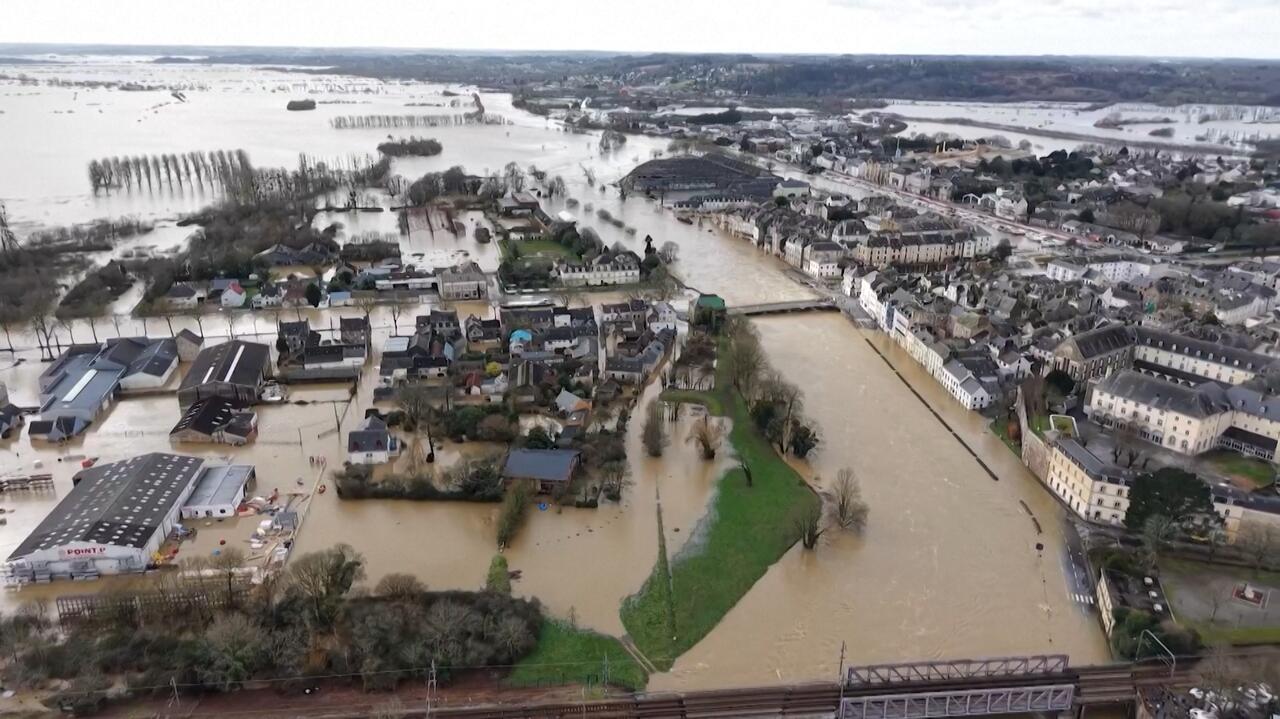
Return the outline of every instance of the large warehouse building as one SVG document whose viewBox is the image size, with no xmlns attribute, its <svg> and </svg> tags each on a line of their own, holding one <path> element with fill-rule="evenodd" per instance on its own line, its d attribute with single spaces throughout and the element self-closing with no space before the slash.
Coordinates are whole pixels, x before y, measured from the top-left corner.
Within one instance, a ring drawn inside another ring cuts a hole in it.
<svg viewBox="0 0 1280 719">
<path fill-rule="evenodd" d="M 181 509 L 205 475 L 226 470 L 220 467 L 205 468 L 202 458 L 163 453 L 151 453 L 86 469 L 74 475 L 74 487 L 9 557 L 4 569 L 7 583 L 40 582 L 63 578 L 79 579 L 145 570 L 178 520 Z M 247 474 L 235 467 L 237 478 Z"/>
</svg>

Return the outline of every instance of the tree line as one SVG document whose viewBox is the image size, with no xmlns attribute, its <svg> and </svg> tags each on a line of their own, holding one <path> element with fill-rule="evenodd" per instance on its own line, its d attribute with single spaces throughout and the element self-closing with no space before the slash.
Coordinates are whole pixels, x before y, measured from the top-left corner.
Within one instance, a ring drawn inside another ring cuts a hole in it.
<svg viewBox="0 0 1280 719">
<path fill-rule="evenodd" d="M 247 153 L 242 149 L 228 151 L 220 150 L 212 152 L 196 151 L 127 157 L 116 156 L 89 161 L 88 176 L 94 192 L 123 188 L 129 191 L 145 189 L 152 192 L 155 188 L 173 190 L 176 182 L 178 190 L 187 187 L 223 187 L 235 184 L 242 178 L 253 174 L 253 168 Z"/>
<path fill-rule="evenodd" d="M 213 595 L 226 594 L 225 601 L 192 604 L 195 609 L 166 616 L 142 616 L 126 595 L 106 604 L 113 609 L 62 633 L 50 623 L 41 606 L 31 605 L 0 619 L 0 673 L 7 687 L 37 687 L 57 679 L 66 687 L 48 700 L 49 707 L 85 712 L 102 708 L 109 687 L 124 686 L 130 696 L 141 697 L 237 690 L 252 680 L 265 680 L 284 690 L 316 686 L 323 676 L 367 690 L 390 690 L 402 681 L 431 673 L 446 683 L 457 670 L 512 665 L 535 647 L 543 616 L 539 604 L 498 591 L 432 591 L 410 574 L 389 574 L 368 589 L 353 591 L 365 579 L 364 558 L 349 546 L 341 545 L 296 557 L 288 567 L 248 593 L 235 581 L 246 562 L 242 551 L 229 547 L 211 559 L 185 560 L 183 578 L 164 572 L 152 575 L 153 591 L 172 593 L 194 589 Z"/>
<path fill-rule="evenodd" d="M 351 115 L 335 117 L 330 120 L 330 124 L 333 129 L 391 129 L 411 127 L 444 127 L 470 125 L 500 125 L 509 124 L 505 118 L 499 115 L 475 113 L 444 115 Z"/>
</svg>

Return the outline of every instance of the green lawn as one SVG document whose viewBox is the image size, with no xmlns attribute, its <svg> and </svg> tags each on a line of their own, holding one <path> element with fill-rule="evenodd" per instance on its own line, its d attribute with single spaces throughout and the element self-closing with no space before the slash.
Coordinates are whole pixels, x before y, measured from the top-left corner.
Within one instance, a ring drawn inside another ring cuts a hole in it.
<svg viewBox="0 0 1280 719">
<path fill-rule="evenodd" d="M 580 259 L 572 250 L 552 240 L 536 239 L 518 241 L 500 242 L 504 257 L 509 255 L 511 250 L 515 249 L 519 254 L 520 259 L 539 255 L 553 259 L 562 258 L 575 261 Z"/>
<path fill-rule="evenodd" d="M 1221 626 L 1217 624 L 1199 623 L 1192 624 L 1206 645 L 1240 645 L 1263 644 L 1280 644 L 1280 626 L 1248 627 Z"/>
<path fill-rule="evenodd" d="M 1056 430 L 1065 437 L 1072 437 L 1074 424 L 1069 417 L 1059 416 L 1051 417 L 1052 424 L 1052 428 Z"/>
<path fill-rule="evenodd" d="M 1043 437 L 1045 432 L 1050 429 L 1049 417 L 1046 415 L 1035 415 L 1030 417 L 1028 423 L 1031 429 L 1038 435 Z"/>
<path fill-rule="evenodd" d="M 1245 456 L 1226 450 L 1215 450 L 1203 456 L 1202 460 L 1222 474 L 1245 479 L 1257 487 L 1262 487 L 1271 484 L 1275 478 L 1275 469 L 1269 462 Z"/>
<path fill-rule="evenodd" d="M 729 438 L 738 456 L 750 467 L 754 483 L 749 487 L 742 469 L 734 469 L 720 479 L 709 519 L 695 552 L 678 554 L 671 558 L 670 569 L 675 621 L 675 637 L 670 636 L 660 562 L 639 592 L 625 600 L 620 614 L 631 638 L 650 661 L 661 670 L 669 669 L 676 658 L 702 639 L 796 541 L 792 520 L 798 510 L 819 500 L 799 476 L 753 428 L 743 398 L 731 390 L 723 365 L 714 390 L 708 393 L 684 391 L 664 393 L 663 399 L 705 404 L 711 412 L 722 413 L 727 408 L 734 425 Z"/>
<path fill-rule="evenodd" d="M 1007 431 L 1007 425 L 1004 419 L 998 418 L 990 424 L 991 431 L 1016 455 L 1021 457 L 1021 450 L 1019 444 L 1009 437 Z"/>
<path fill-rule="evenodd" d="M 636 691 L 643 689 L 647 682 L 647 674 L 616 638 L 590 631 L 575 628 L 561 622 L 547 619 L 543 621 L 536 649 L 517 664 L 507 681 L 514 686 L 542 686 L 572 684 L 597 685 L 603 683 L 607 656 L 608 684 Z"/>
</svg>

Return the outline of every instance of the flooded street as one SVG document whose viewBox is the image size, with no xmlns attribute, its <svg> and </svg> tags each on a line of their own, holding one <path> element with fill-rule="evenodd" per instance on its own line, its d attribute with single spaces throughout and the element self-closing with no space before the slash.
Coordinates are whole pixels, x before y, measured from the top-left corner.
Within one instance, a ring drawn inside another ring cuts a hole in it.
<svg viewBox="0 0 1280 719">
<path fill-rule="evenodd" d="M 857 472 L 872 513 L 863 537 L 832 535 L 814 553 L 795 548 L 773 567 L 707 638 L 651 683 L 652 689 L 697 688 L 834 678 L 842 640 L 850 663 L 1054 651 L 1069 652 L 1076 663 L 1100 662 L 1107 655 L 1096 617 L 1071 600 L 1062 575 L 1062 513 L 1010 452 L 881 334 L 864 334 L 838 314 L 793 314 L 757 322 L 773 365 L 806 392 L 807 413 L 821 426 L 823 442 L 804 474 L 831 478 L 846 465 Z M 29 177 L 0 176 L 0 193 L 21 236 L 32 228 L 133 213 L 163 223 L 160 229 L 128 245 L 179 246 L 189 232 L 172 224 L 178 215 L 217 199 L 210 193 L 92 195 L 84 172 L 88 160 L 109 155 L 244 147 L 256 166 L 294 165 L 300 151 L 326 158 L 372 152 L 387 130 L 333 130 L 328 119 L 347 114 L 435 114 L 456 110 L 409 103 L 448 103 L 443 86 L 309 75 L 231 66 L 113 66 L 82 69 L 23 67 L 30 75 L 188 80 L 185 104 L 161 90 L 143 92 L 0 84 L 0 142 L 14 165 L 41 167 Z M 611 183 L 668 146 L 664 139 L 630 136 L 622 150 L 601 154 L 596 133 L 567 133 L 555 123 L 511 108 L 511 96 L 481 93 L 484 105 L 514 123 L 505 126 L 418 128 L 413 133 L 438 138 L 445 150 L 437 157 L 396 160 L 395 171 L 410 178 L 458 164 L 475 173 L 496 172 L 509 161 L 563 176 L 576 207 L 561 198 L 544 203 L 548 212 L 569 211 L 606 241 L 641 250 L 645 235 L 680 246 L 675 272 L 690 288 L 722 295 L 731 305 L 811 298 L 815 292 L 793 280 L 784 264 L 709 226 L 682 224 L 654 201 L 635 196 L 623 201 Z M 652 385 L 633 413 L 626 437 L 631 478 L 620 505 L 606 502 L 598 509 L 536 508 L 505 556 L 521 575 L 514 592 L 541 600 L 552 614 L 610 634 L 623 635 L 618 606 L 650 575 L 657 553 L 656 491 L 660 490 L 669 552 L 678 552 L 709 503 L 730 451 L 707 463 L 684 439 L 694 418 L 683 414 L 662 459 L 649 459 L 639 445 L 644 405 L 658 393 Z M 8 525 L 0 526 L 0 555 L 7 556 L 67 490 L 84 456 L 107 462 L 151 451 L 173 451 L 257 465 L 258 493 L 315 482 L 312 455 L 340 467 L 345 437 L 372 404 L 376 360 L 368 365 L 353 402 L 344 386 L 297 387 L 289 404 L 260 407 L 261 436 L 245 448 L 170 443 L 168 433 L 180 416 L 175 396 L 121 399 L 83 438 L 64 446 L 32 445 L 27 434 L 0 442 L 0 473 L 32 471 L 37 458 L 55 478 L 56 495 L 0 495 Z M 496 504 L 341 499 L 329 492 L 303 498 L 304 524 L 295 551 L 307 552 L 346 542 L 365 555 L 369 585 L 390 572 L 412 572 L 433 589 L 480 588 L 495 547 Z M 163 335 L 187 326 L 219 342 L 229 335 L 273 344 L 275 314 L 241 311 L 143 321 L 130 318 L 125 299 L 94 327 L 98 336 Z M 475 243 L 469 216 L 466 236 L 420 230 L 400 239 L 406 260 L 465 251 L 489 271 L 497 266 L 496 246 Z M 44 367 L 30 337 L 13 332 L 22 364 L 0 353 L 0 376 L 19 405 L 37 405 L 37 377 Z M 343 237 L 396 231 L 395 213 L 324 213 L 315 223 L 343 222 Z M 59 593 L 95 591 L 121 583 L 105 580 L 87 585 L 42 586 L 0 594 L 0 609 Z M 1001 480 L 991 478 L 867 343 L 868 336 Z M 245 540 L 253 525 L 209 525 L 196 525 L 231 543 Z M 316 328 L 329 328 L 356 309 L 302 312 Z M 283 106 L 293 96 L 315 96 L 323 102 L 315 112 L 289 113 Z M 485 447 L 446 443 L 438 456 L 442 466 Z M 374 317 L 374 349 L 393 333 L 390 314 L 379 310 Z M 426 303 L 399 316 L 401 335 L 430 307 Z M 460 315 L 494 316 L 486 303 L 457 304 Z M 585 302 L 617 300 L 615 293 L 586 295 Z M 598 217 L 599 209 L 624 222 L 622 229 Z M 89 339 L 87 323 L 75 324 L 76 340 Z M 1024 501 L 1045 532 L 1038 535 Z"/>
</svg>

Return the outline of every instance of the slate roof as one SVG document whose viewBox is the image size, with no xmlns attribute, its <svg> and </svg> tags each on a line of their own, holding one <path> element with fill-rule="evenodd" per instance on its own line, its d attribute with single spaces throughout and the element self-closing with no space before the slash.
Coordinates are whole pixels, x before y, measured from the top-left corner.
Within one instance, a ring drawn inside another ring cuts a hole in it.
<svg viewBox="0 0 1280 719">
<path fill-rule="evenodd" d="M 1127 347 L 1133 343 L 1133 339 L 1128 328 L 1118 324 L 1113 324 L 1097 329 L 1081 333 L 1065 339 L 1060 347 L 1067 345 L 1075 345 L 1082 360 L 1087 361 Z"/>
<path fill-rule="evenodd" d="M 76 542 L 84 542 L 138 548 L 145 546 L 186 489 L 195 480 L 204 462 L 201 458 L 164 453 L 149 453 L 118 462 L 109 463 L 83 470 L 76 475 L 74 487 L 17 548 L 9 557 L 10 561 L 20 559 L 36 551 L 50 549 Z"/>
<path fill-rule="evenodd" d="M 177 359 L 177 347 L 176 340 L 172 338 L 152 339 L 144 337 L 110 339 L 106 341 L 105 348 L 100 356 L 126 367 L 126 376 L 140 373 L 155 376 L 163 376 Z"/>
<path fill-rule="evenodd" d="M 385 451 L 389 449 L 391 444 L 391 438 L 386 424 L 376 416 L 369 416 L 361 424 L 358 429 L 351 431 L 348 436 L 348 452 L 362 452 Z"/>
<path fill-rule="evenodd" d="M 1146 375 L 1133 370 L 1122 370 L 1108 376 L 1097 385 L 1095 389 L 1157 409 L 1171 411 L 1186 416 L 1202 418 L 1218 413 L 1220 409 L 1209 394 L 1200 390 Z"/>
<path fill-rule="evenodd" d="M 1136 327 L 1135 332 L 1136 341 L 1144 345 L 1177 353 L 1187 356 L 1237 367 L 1254 372 L 1260 372 L 1277 363 L 1274 358 L 1224 344 L 1166 332 L 1146 327 Z"/>
</svg>

